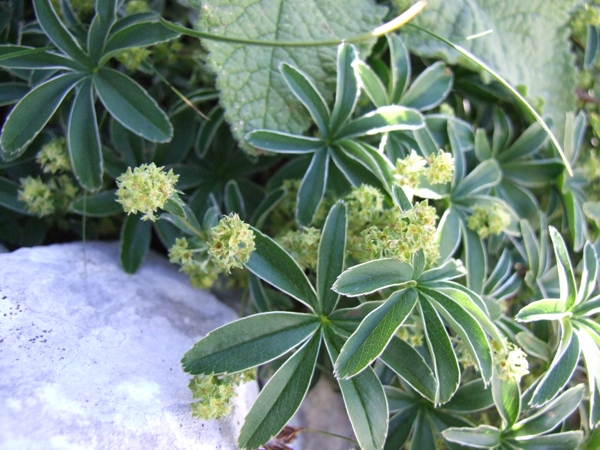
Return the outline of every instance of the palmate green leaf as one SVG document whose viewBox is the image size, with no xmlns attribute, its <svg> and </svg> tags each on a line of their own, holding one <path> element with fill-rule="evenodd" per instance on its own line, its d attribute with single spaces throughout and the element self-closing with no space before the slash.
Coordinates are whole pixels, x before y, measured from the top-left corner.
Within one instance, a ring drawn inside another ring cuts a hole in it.
<svg viewBox="0 0 600 450">
<path fill-rule="evenodd" d="M 278 153 L 289 154 L 313 153 L 325 147 L 325 143 L 322 139 L 307 137 L 280 132 L 265 130 L 256 130 L 247 134 L 245 138 L 250 145 L 259 149 Z"/>
<path fill-rule="evenodd" d="M 480 411 L 487 409 L 494 405 L 494 401 L 491 390 L 481 379 L 476 379 L 462 385 L 456 392 L 450 401 L 445 404 L 444 405 L 443 409 L 457 413 L 468 413 Z"/>
<path fill-rule="evenodd" d="M 388 405 L 382 384 L 372 369 L 368 368 L 356 376 L 348 380 L 338 380 L 339 385 L 350 420 L 361 449 L 368 450 L 379 450 L 384 446 L 388 425 Z M 330 330 L 326 330 L 325 341 L 332 362 L 337 359 L 344 342 L 342 338 Z"/>
<path fill-rule="evenodd" d="M 527 439 L 520 440 L 506 439 L 505 442 L 511 445 L 510 449 L 515 448 L 525 450 L 574 450 L 579 448 L 579 444 L 583 437 L 583 431 L 567 431 L 543 436 L 527 437 Z M 594 447 L 587 447 L 591 449 Z"/>
<path fill-rule="evenodd" d="M 362 83 L 362 87 L 375 106 L 377 108 L 385 106 L 389 104 L 388 94 L 387 94 L 386 89 L 378 75 L 373 70 L 369 65 L 359 60 L 357 60 L 355 67 Z"/>
<path fill-rule="evenodd" d="M 447 429 L 442 432 L 444 438 L 451 442 L 461 444 L 469 447 L 489 449 L 496 447 L 500 444 L 500 430 L 494 427 L 487 425 L 481 425 L 475 428 L 454 428 L 454 427 Z"/>
<path fill-rule="evenodd" d="M 520 187 L 533 188 L 538 188 L 546 186 L 558 177 L 564 170 L 564 164 L 558 159 L 547 159 L 545 160 L 518 161 L 502 164 L 504 179 L 509 180 L 515 183 Z"/>
<path fill-rule="evenodd" d="M 334 331 L 342 336 L 347 338 L 354 332 L 365 317 L 374 310 L 383 304 L 383 301 L 370 301 L 361 304 L 353 308 L 344 308 L 333 311 L 328 317 L 329 321 L 332 323 Z"/>
<path fill-rule="evenodd" d="M 246 417 L 238 442 L 241 449 L 254 449 L 260 447 L 279 432 L 296 412 L 305 396 L 311 381 L 319 352 L 321 340 L 321 332 L 318 332 L 302 347 L 276 372 L 263 389 Z"/>
<path fill-rule="evenodd" d="M 286 63 L 282 63 L 279 68 L 282 75 L 288 86 L 294 94 L 307 109 L 322 135 L 328 135 L 328 131 L 330 116 L 330 112 L 326 102 L 322 95 L 317 88 L 314 83 L 305 73 L 293 66 Z"/>
<path fill-rule="evenodd" d="M 158 22 L 148 21 L 147 22 L 135 23 L 120 29 L 108 38 L 101 62 L 106 61 L 111 57 L 123 50 L 129 48 L 149 46 L 168 41 L 179 37 L 179 34 L 168 29 Z"/>
<path fill-rule="evenodd" d="M 467 282 L 468 287 L 477 293 L 482 293 L 485 276 L 487 272 L 487 253 L 483 245 L 483 241 L 479 238 L 478 234 L 468 228 L 465 222 L 461 220 L 460 224 L 463 232 L 464 251 L 465 255 Z"/>
<path fill-rule="evenodd" d="M 457 42 L 484 61 L 514 86 L 523 86 L 529 100 L 543 99 L 543 113 L 553 118 L 559 129 L 566 112 L 575 109 L 575 98 L 576 72 L 569 40 L 569 12 L 576 0 L 561 0 L 550 4 L 543 0 L 531 0 L 525 3 L 518 0 L 449 0 L 430 0 L 425 10 L 416 18 L 415 23 L 437 33 L 453 42 Z M 425 35 L 406 27 L 402 36 L 410 50 L 420 56 L 443 58 L 450 64 L 458 63 L 472 67 L 472 63 L 457 52 Z M 465 37 L 488 31 L 494 32 L 476 39 L 465 41 Z M 518 10 L 519 20 L 514 20 L 514 15 Z"/>
<path fill-rule="evenodd" d="M 444 318 L 461 339 L 461 342 L 466 346 L 477 365 L 482 377 L 486 384 L 490 382 L 492 375 L 493 364 L 492 351 L 486 336 L 481 326 L 474 317 L 469 314 L 467 310 L 463 308 L 449 297 L 433 290 L 429 290 L 421 288 L 419 292 L 425 294 L 432 303 L 435 308 Z"/>
<path fill-rule="evenodd" d="M 350 158 L 358 162 L 379 180 L 385 191 L 392 192 L 395 181 L 393 173 L 393 167 L 388 159 L 382 155 L 375 149 L 367 144 L 362 143 L 352 140 L 347 139 L 340 141 L 339 146 L 333 149 L 338 149 Z M 350 182 L 352 178 L 348 178 Z"/>
<path fill-rule="evenodd" d="M 402 410 L 390 418 L 389 427 L 389 433 L 383 450 L 397 450 L 403 447 L 409 436 L 419 411 L 418 405 L 412 407 L 408 407 Z"/>
<path fill-rule="evenodd" d="M 105 217 L 123 213 L 122 205 L 116 201 L 116 190 L 112 190 L 104 191 L 76 199 L 71 203 L 70 208 L 73 212 L 91 217 Z"/>
<path fill-rule="evenodd" d="M 465 269 L 460 260 L 450 259 L 438 266 L 427 270 L 419 277 L 419 283 L 423 283 L 439 281 L 450 281 L 465 275 Z"/>
<path fill-rule="evenodd" d="M 318 253 L 317 276 L 317 290 L 319 302 L 319 311 L 328 316 L 334 309 L 339 298 L 339 294 L 332 290 L 333 284 L 344 268 L 347 226 L 347 213 L 345 204 L 338 201 L 329 212 L 322 230 Z"/>
<path fill-rule="evenodd" d="M 356 49 L 353 45 L 343 44 L 338 47 L 337 58 L 337 73 L 336 92 L 334 105 L 329 126 L 329 130 L 332 135 L 336 135 L 341 126 L 348 120 L 354 110 L 360 94 L 359 79 L 354 67 L 354 64 L 358 57 Z"/>
<path fill-rule="evenodd" d="M 460 377 L 459 365 L 447 332 L 441 318 L 427 299 L 420 296 L 418 302 L 420 313 L 423 319 L 425 339 L 427 344 L 432 361 L 435 376 L 438 381 L 438 388 L 434 404 L 439 405 L 447 402 L 458 388 Z"/>
<path fill-rule="evenodd" d="M 95 63 L 97 63 L 104 52 L 106 41 L 111 27 L 115 20 L 115 12 L 116 2 L 113 0 L 106 2 L 102 2 L 101 9 L 102 7 L 103 14 L 96 13 L 93 19 L 88 30 L 87 41 L 87 52 L 89 53 L 91 60 Z M 112 13 L 107 12 L 112 9 Z"/>
<path fill-rule="evenodd" d="M 410 450 L 431 449 L 436 447 L 436 437 L 427 417 L 427 413 L 424 408 L 420 408 L 413 425 L 412 436 L 410 443 Z"/>
<path fill-rule="evenodd" d="M 0 67 L 15 69 L 60 69 L 85 70 L 85 66 L 78 62 L 55 52 L 44 48 L 35 48 L 23 46 L 9 45 L 0 45 Z"/>
<path fill-rule="evenodd" d="M 445 261 L 454 254 L 461 242 L 461 234 L 460 217 L 454 208 L 448 208 L 444 213 L 438 225 L 438 246 L 440 257 L 440 261 Z"/>
<path fill-rule="evenodd" d="M 335 136 L 340 139 L 348 139 L 362 136 L 402 130 L 404 131 L 415 130 L 425 126 L 424 117 L 415 109 L 397 105 L 390 105 L 381 107 L 356 119 L 346 123 Z"/>
<path fill-rule="evenodd" d="M 530 403 L 531 406 L 541 406 L 552 400 L 568 382 L 571 378 L 577 366 L 580 354 L 580 344 L 578 336 L 574 331 L 570 321 L 565 319 L 561 321 L 561 335 L 557 351 L 549 369 L 543 376 L 540 382 L 533 393 Z"/>
<path fill-rule="evenodd" d="M 240 218 L 245 221 L 247 221 L 245 203 L 241 192 L 238 183 L 234 180 L 229 180 L 225 186 L 225 205 L 228 213 L 234 212 L 239 214 Z"/>
<path fill-rule="evenodd" d="M 589 295 L 594 291 L 598 277 L 598 260 L 596 252 L 593 246 L 588 242 L 585 243 L 583 254 L 583 268 L 580 285 L 574 305 L 578 305 L 582 302 L 588 299 Z"/>
<path fill-rule="evenodd" d="M 577 332 L 581 345 L 581 349 L 585 363 L 588 380 L 589 402 L 590 402 L 589 411 L 589 424 L 590 428 L 596 427 L 600 421 L 600 350 L 597 344 L 587 331 L 586 329 L 578 329 Z"/>
<path fill-rule="evenodd" d="M 515 380 L 511 378 L 504 380 L 500 379 L 495 372 L 492 378 L 491 389 L 495 405 L 503 421 L 503 428 L 509 428 L 516 423 L 521 411 L 521 393 L 519 383 Z"/>
<path fill-rule="evenodd" d="M 248 369 L 270 361 L 289 351 L 313 335 L 319 326 L 318 319 L 314 315 L 286 312 L 267 312 L 237 320 L 212 331 L 189 350 L 181 361 L 185 371 L 193 374 L 232 373 Z"/>
<path fill-rule="evenodd" d="M 551 299 L 543 299 L 531 303 L 521 309 L 515 318 L 517 321 L 524 322 L 529 322 L 541 320 L 559 320 L 566 317 L 571 317 L 572 313 L 565 310 L 565 305 L 563 300 Z"/>
<path fill-rule="evenodd" d="M 401 105 L 424 111 L 434 108 L 443 102 L 452 88 L 454 76 L 448 67 L 440 61 L 433 64 L 423 71 L 412 83 L 409 88 L 403 96 L 400 102 Z"/>
<path fill-rule="evenodd" d="M 255 236 L 255 249 L 245 267 L 251 272 L 263 280 L 308 306 L 314 310 L 318 304 L 316 293 L 310 282 L 300 267 L 296 262 L 282 247 L 273 240 L 255 228 L 252 228 Z"/>
<path fill-rule="evenodd" d="M 365 166 L 362 160 L 357 159 L 355 156 L 349 154 L 348 150 L 337 146 L 330 147 L 330 155 L 337 168 L 341 171 L 346 178 L 353 186 L 357 187 L 363 184 L 367 184 L 376 187 L 382 191 L 386 191 L 386 188 L 372 171 Z M 345 144 L 352 141 L 343 141 L 344 146 Z M 360 146 L 356 143 L 356 147 Z"/>
<path fill-rule="evenodd" d="M 108 68 L 101 68 L 94 75 L 93 82 L 101 102 L 113 117 L 126 128 L 150 141 L 157 142 L 166 142 L 172 138 L 173 128 L 167 116 L 158 106 L 156 102 L 140 85 L 124 74 Z"/>
<path fill-rule="evenodd" d="M 534 436 L 546 433 L 554 429 L 560 423 L 568 417 L 579 405 L 585 392 L 584 384 L 580 384 L 566 391 L 553 401 L 532 415 L 514 425 L 505 435 L 512 437 Z"/>
<path fill-rule="evenodd" d="M 327 185 L 330 159 L 327 148 L 322 148 L 315 152 L 299 187 L 297 196 L 296 217 L 297 222 L 302 226 L 309 226 L 312 222 L 323 199 Z"/>
<path fill-rule="evenodd" d="M 102 161 L 102 151 L 94 104 L 92 81 L 91 77 L 84 80 L 77 90 L 70 114 L 67 135 L 67 141 L 73 172 L 80 185 L 86 189 L 92 191 L 100 189 L 102 185 L 103 166 Z"/>
<path fill-rule="evenodd" d="M 434 403 L 437 387 L 437 382 L 430 368 L 420 354 L 411 346 L 398 337 L 394 336 L 390 341 L 384 351 L 380 356 L 381 360 L 400 377 L 424 397 Z"/>
<path fill-rule="evenodd" d="M 391 104 L 398 104 L 401 98 L 409 85 L 411 77 L 411 66 L 409 53 L 399 35 L 394 33 L 391 33 L 386 35 L 390 53 L 390 71 L 388 91 L 390 95 Z"/>
<path fill-rule="evenodd" d="M 463 179 L 458 183 L 452 194 L 452 199 L 457 199 L 478 193 L 496 185 L 502 180 L 502 173 L 500 168 L 495 160 L 491 159 L 481 163 Z"/>
<path fill-rule="evenodd" d="M 333 286 L 333 290 L 339 293 L 350 297 L 368 294 L 387 287 L 398 286 L 404 284 L 412 279 L 413 270 L 411 265 L 393 258 L 389 258 L 366 262 L 355 266 L 343 272 L 336 281 Z"/>
<path fill-rule="evenodd" d="M 2 155 L 5 160 L 12 160 L 18 157 L 33 140 L 46 124 L 60 105 L 65 97 L 82 78 L 80 74 L 64 74 L 53 78 L 38 86 L 27 94 L 15 107 L 9 115 L 3 127 L 1 139 Z"/>
<path fill-rule="evenodd" d="M 126 216 L 121 229 L 120 250 L 120 260 L 124 270 L 128 273 L 133 274 L 138 270 L 149 251 L 152 231 L 151 221 L 141 221 L 141 214 L 132 215 L 130 214 Z"/>
<path fill-rule="evenodd" d="M 208 60 L 209 67 L 217 74 L 217 86 L 221 93 L 220 103 L 226 111 L 226 118 L 232 127 L 234 136 L 240 141 L 249 132 L 256 129 L 269 129 L 301 135 L 310 126 L 310 116 L 301 103 L 290 90 L 278 69 L 282 61 L 301 68 L 328 102 L 332 100 L 335 89 L 336 47 L 277 47 L 245 46 L 205 40 L 204 44 L 210 52 Z M 201 31 L 222 36 L 237 36 L 249 39 L 278 41 L 311 41 L 335 37 L 342 38 L 370 31 L 380 25 L 387 8 L 375 5 L 371 0 L 347 0 L 341 9 L 335 0 L 311 0 L 303 3 L 301 9 L 293 0 L 241 0 L 236 5 L 236 14 L 231 14 L 231 0 L 212 0 L 208 9 L 203 10 L 196 28 Z M 372 43 L 360 48 L 366 52 Z"/>
<path fill-rule="evenodd" d="M 378 308 L 369 314 L 361 323 L 358 328 L 347 341 L 344 345 L 335 364 L 334 372 L 337 378 L 343 379 L 352 377 L 362 371 L 382 353 L 396 331 L 412 311 L 417 301 L 417 293 L 411 288 L 404 290 L 396 291 Z"/>
<path fill-rule="evenodd" d="M 503 151 L 498 153 L 497 157 L 498 161 L 504 163 L 512 161 L 519 158 L 523 158 L 527 156 L 535 154 L 547 140 L 548 136 L 538 122 L 535 122 L 522 133 L 516 141 Z"/>
<path fill-rule="evenodd" d="M 570 309 L 575 303 L 577 292 L 573 270 L 570 260 L 569 254 L 564 240 L 559 232 L 553 227 L 549 227 L 550 236 L 554 246 L 554 250 L 556 258 L 560 288 L 560 298 L 565 304 L 565 309 Z"/>
<path fill-rule="evenodd" d="M 88 64 L 90 60 L 88 55 L 82 49 L 78 42 L 59 19 L 51 4 L 50 0 L 33 0 L 36 16 L 39 24 L 47 37 L 61 50 L 75 60 L 84 64 Z"/>
</svg>

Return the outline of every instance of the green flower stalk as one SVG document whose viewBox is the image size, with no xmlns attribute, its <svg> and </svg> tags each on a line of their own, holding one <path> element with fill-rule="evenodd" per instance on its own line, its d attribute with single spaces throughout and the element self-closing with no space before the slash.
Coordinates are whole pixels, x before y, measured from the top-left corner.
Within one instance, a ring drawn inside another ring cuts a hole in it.
<svg viewBox="0 0 600 450">
<path fill-rule="evenodd" d="M 40 177 L 34 178 L 28 175 L 28 177 L 20 179 L 21 187 L 18 191 L 18 200 L 24 203 L 28 212 L 39 217 L 50 215 L 55 211 L 52 188 L 43 182 Z"/>
<path fill-rule="evenodd" d="M 62 137 L 53 139 L 42 147 L 36 158 L 36 162 L 42 167 L 44 173 L 50 173 L 54 174 L 60 171 L 71 171 L 71 166 L 67 146 L 66 138 Z"/>
<path fill-rule="evenodd" d="M 242 268 L 244 263 L 248 261 L 255 248 L 254 239 L 254 234 L 250 227 L 239 218 L 238 214 L 233 213 L 228 216 L 224 216 L 220 221 L 218 225 L 212 228 L 209 233 L 208 251 L 213 260 L 218 267 L 229 274 L 232 268 Z"/>
<path fill-rule="evenodd" d="M 132 171 L 129 167 L 126 172 L 117 178 L 117 202 L 121 203 L 125 212 L 128 214 L 141 212 L 145 215 L 141 219 L 155 221 L 156 217 L 154 214 L 157 210 L 163 208 L 166 202 L 177 194 L 175 185 L 178 180 L 179 176 L 174 174 L 172 169 L 167 172 L 163 171 L 164 167 L 158 167 L 153 163 L 149 164 L 143 164 Z"/>
<path fill-rule="evenodd" d="M 495 203 L 488 205 L 476 205 L 474 206 L 472 215 L 467 219 L 467 224 L 469 229 L 476 231 L 481 238 L 485 238 L 492 234 L 498 235 L 508 227 L 510 223 L 510 217 L 508 213 L 500 204 Z"/>
<path fill-rule="evenodd" d="M 201 289 L 208 289 L 212 287 L 221 272 L 208 253 L 208 249 L 205 243 L 200 243 L 192 248 L 186 238 L 176 238 L 176 242 L 169 250 L 169 261 L 173 263 L 181 265 L 181 271 L 185 273 L 189 277 L 193 287 Z"/>
</svg>

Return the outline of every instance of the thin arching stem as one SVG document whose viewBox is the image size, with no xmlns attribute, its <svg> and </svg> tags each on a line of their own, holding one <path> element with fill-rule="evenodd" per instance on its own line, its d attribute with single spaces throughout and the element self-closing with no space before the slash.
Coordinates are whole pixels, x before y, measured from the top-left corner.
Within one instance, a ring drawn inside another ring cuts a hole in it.
<svg viewBox="0 0 600 450">
<path fill-rule="evenodd" d="M 426 4 L 425 0 L 420 0 L 396 18 L 376 28 L 370 32 L 343 39 L 337 38 L 328 40 L 316 41 L 279 41 L 257 40 L 227 36 L 220 36 L 190 29 L 161 19 L 161 23 L 167 28 L 178 33 L 197 38 L 230 43 L 257 46 L 280 47 L 306 47 L 329 46 L 336 46 L 342 43 L 349 43 L 356 44 L 368 41 L 394 31 L 406 24 L 420 13 L 424 8 Z"/>
</svg>

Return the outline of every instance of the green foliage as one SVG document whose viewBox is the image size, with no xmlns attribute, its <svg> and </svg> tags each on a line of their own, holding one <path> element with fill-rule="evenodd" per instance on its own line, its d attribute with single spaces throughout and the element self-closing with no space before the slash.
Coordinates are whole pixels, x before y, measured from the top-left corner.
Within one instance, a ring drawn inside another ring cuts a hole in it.
<svg viewBox="0 0 600 450">
<path fill-rule="evenodd" d="M 206 40 L 205 44 L 209 52 L 208 64 L 217 76 L 216 84 L 220 91 L 221 103 L 226 111 L 226 117 L 237 140 L 243 140 L 247 132 L 263 128 L 297 134 L 305 132 L 310 123 L 310 118 L 297 99 L 291 94 L 278 70 L 282 62 L 302 67 L 328 101 L 336 89 L 332 79 L 335 74 L 335 47 L 314 48 L 309 47 L 293 48 L 246 46 Z M 303 4 L 300 11 L 294 1 L 278 0 L 274 2 L 240 0 L 234 1 L 199 1 L 194 2 L 201 12 L 196 29 L 215 35 L 267 41 L 311 41 L 336 37 L 343 38 L 369 31 L 377 26 L 385 13 L 385 8 L 365 0 L 347 0 L 342 8 L 332 0 L 312 0 Z M 366 53 L 372 44 L 363 46 Z"/>
<path fill-rule="evenodd" d="M 533 104 L 554 120 L 562 136 L 562 120 L 565 114 L 575 109 L 575 97 L 576 71 L 569 45 L 569 30 L 567 26 L 569 19 L 569 11 L 578 2 L 571 0 L 558 0 L 550 3 L 543 1 L 493 1 L 487 0 L 451 1 L 436 0 L 428 2 L 428 7 L 416 20 L 417 24 L 431 30 L 462 46 L 483 60 L 513 85 L 518 87 Z M 452 64 L 463 64 L 473 68 L 472 62 L 440 43 L 407 28 L 403 36 L 410 50 L 421 56 L 441 58 Z M 480 34 L 483 36 L 469 39 Z"/>
<path fill-rule="evenodd" d="M 366 0 L 338 3 L 316 0 L 299 8 L 291 2 L 206 1 L 197 6 L 199 32 L 164 20 L 187 22 L 190 10 L 175 4 L 100 1 L 91 4 L 35 0 L 33 9 L 0 9 L 0 104 L 7 114 L 0 143 L 0 239 L 12 247 L 50 242 L 67 230 L 71 239 L 120 235 L 122 268 L 135 273 L 153 243 L 160 241 L 169 257 L 200 288 L 240 287 L 249 301 L 241 310 L 250 314 L 210 332 L 183 356 L 183 369 L 193 375 L 191 414 L 205 420 L 226 415 L 234 385 L 258 366 L 263 389 L 242 426 L 239 446 L 251 449 L 264 446 L 286 426 L 320 375 L 337 384 L 360 449 L 500 448 L 504 449 L 597 448 L 600 411 L 600 296 L 598 272 L 600 205 L 598 145 L 600 117 L 594 99 L 598 44 L 597 3 L 583 2 L 573 13 L 573 59 L 566 44 L 568 0 L 542 3 L 432 2 L 417 22 L 430 28 L 407 27 L 401 36 L 391 32 L 423 8 L 420 1 L 401 17 L 375 29 L 386 9 Z M 498 74 L 512 82 L 562 130 L 561 146 L 534 108 Z M 578 94 L 585 111 L 573 112 L 573 73 L 584 68 Z M 180 32 L 203 39 L 204 51 L 196 39 L 174 40 Z M 465 41 L 466 34 L 484 32 L 490 26 L 495 32 Z M 487 80 L 469 69 L 484 70 L 498 82 Z M 543 36 L 547 53 L 532 45 Z"/>
</svg>

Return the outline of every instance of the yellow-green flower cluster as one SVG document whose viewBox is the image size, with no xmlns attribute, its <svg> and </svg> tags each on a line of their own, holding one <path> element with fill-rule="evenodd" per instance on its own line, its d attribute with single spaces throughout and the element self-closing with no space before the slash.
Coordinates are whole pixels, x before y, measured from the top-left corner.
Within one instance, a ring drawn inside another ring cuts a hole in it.
<svg viewBox="0 0 600 450">
<path fill-rule="evenodd" d="M 117 60 L 129 71 L 134 71 L 138 69 L 145 59 L 149 56 L 151 52 L 147 48 L 143 47 L 135 47 L 124 50 L 117 55 Z"/>
<path fill-rule="evenodd" d="M 50 173 L 54 174 L 60 171 L 71 171 L 71 166 L 67 148 L 67 143 L 64 137 L 54 138 L 42 147 L 36 158 L 36 162 L 41 165 L 44 173 Z"/>
<path fill-rule="evenodd" d="M 52 214 L 56 211 L 66 211 L 73 199 L 79 191 L 78 187 L 74 182 L 72 178 L 67 175 L 59 175 L 61 176 L 51 178 L 46 184 L 39 176 L 35 178 L 30 176 L 20 179 L 21 186 L 18 192 L 18 200 L 25 204 L 28 212 L 39 217 L 46 216 Z"/>
<path fill-rule="evenodd" d="M 236 396 L 235 387 L 247 382 L 255 379 L 255 372 L 253 369 L 243 372 L 234 374 L 208 375 L 201 375 L 195 376 L 190 380 L 189 387 L 192 392 L 193 399 L 199 399 L 198 401 L 191 403 L 192 413 L 193 417 L 203 420 L 219 419 L 227 416 L 232 408 L 231 399 Z"/>
<path fill-rule="evenodd" d="M 169 258 L 170 262 L 181 265 L 181 271 L 185 273 L 190 279 L 192 286 L 201 289 L 208 289 L 212 287 L 221 272 L 208 253 L 207 245 L 201 242 L 194 242 L 195 246 L 191 249 L 187 238 L 176 238 L 176 242 L 169 250 Z"/>
<path fill-rule="evenodd" d="M 291 230 L 276 239 L 279 244 L 286 249 L 299 265 L 304 269 L 316 270 L 318 257 L 318 250 L 321 234 L 319 229 L 312 227 L 305 227 L 299 230 Z"/>
<path fill-rule="evenodd" d="M 396 336 L 402 339 L 406 342 L 415 347 L 423 345 L 423 331 L 421 327 L 414 325 L 408 325 L 404 324 L 404 325 L 400 327 L 396 333 Z"/>
<path fill-rule="evenodd" d="M 51 186 L 43 182 L 40 177 L 34 178 L 28 175 L 28 177 L 20 179 L 21 186 L 18 192 L 18 200 L 25 204 L 28 212 L 37 216 L 42 217 L 54 213 L 54 204 Z"/>
<path fill-rule="evenodd" d="M 494 361 L 498 378 L 505 381 L 513 380 L 519 383 L 522 377 L 529 374 L 529 367 L 526 355 L 523 350 L 511 343 L 505 343 L 504 348 L 498 342 L 492 342 L 492 348 Z"/>
<path fill-rule="evenodd" d="M 427 162 L 429 167 L 426 174 L 429 184 L 444 184 L 451 181 L 454 171 L 454 157 L 449 153 L 439 150 L 438 154 L 432 154 L 427 157 Z"/>
<path fill-rule="evenodd" d="M 165 172 L 162 167 L 158 167 L 153 163 L 150 164 L 144 164 L 134 169 L 128 168 L 126 172 L 117 178 L 117 201 L 123 205 L 123 209 L 128 214 L 140 212 L 144 214 L 141 220 L 157 220 L 154 214 L 158 209 L 163 208 L 168 199 L 176 195 L 175 184 L 180 176 L 174 174 L 172 168 L 169 172 Z"/>
<path fill-rule="evenodd" d="M 467 222 L 468 228 L 474 231 L 476 231 L 481 238 L 485 238 L 492 234 L 498 235 L 508 227 L 510 223 L 510 215 L 500 203 L 494 203 L 493 204 L 475 205 L 473 209 L 473 213 L 468 217 Z"/>
<path fill-rule="evenodd" d="M 405 261 L 409 261 L 415 252 L 422 248 L 428 261 L 432 262 L 437 259 L 438 253 L 436 239 L 436 225 L 437 217 L 435 208 L 428 206 L 427 202 L 416 203 L 412 209 L 404 212 L 396 207 L 388 208 L 384 207 L 384 195 L 374 187 L 363 185 L 354 189 L 345 199 L 348 209 L 348 226 L 347 253 L 357 262 L 363 262 L 373 259 L 389 257 Z"/>
<path fill-rule="evenodd" d="M 148 12 L 150 9 L 146 0 L 128 0 L 125 6 L 126 15 L 130 15 L 138 13 Z"/>
<path fill-rule="evenodd" d="M 386 214 L 390 217 L 384 227 L 375 225 L 368 228 L 361 233 L 364 240 L 364 249 L 368 259 L 393 258 L 403 261 L 410 261 L 413 254 L 422 249 L 428 262 L 434 262 L 438 256 L 436 237 L 436 223 L 437 217 L 435 209 L 424 201 L 415 204 L 412 209 L 404 212 L 394 209 L 392 214 Z"/>
<path fill-rule="evenodd" d="M 237 214 L 233 213 L 228 216 L 224 216 L 215 227 L 211 228 L 209 234 L 208 251 L 213 260 L 218 267 L 229 274 L 232 268 L 242 268 L 243 264 L 247 262 L 255 248 L 254 239 L 254 234 L 249 225 L 243 222 Z"/>
<path fill-rule="evenodd" d="M 430 184 L 443 184 L 452 180 L 454 169 L 454 159 L 450 153 L 439 150 L 437 154 L 432 154 L 425 158 L 419 155 L 414 150 L 405 158 L 396 160 L 396 171 L 395 175 L 398 183 L 402 186 L 407 186 L 415 189 L 419 184 L 420 177 L 425 177 Z"/>
<path fill-rule="evenodd" d="M 418 185 L 419 179 L 422 175 L 425 175 L 426 169 L 426 161 L 423 157 L 418 155 L 413 149 L 410 154 L 403 159 L 398 159 L 396 162 L 396 178 L 398 183 L 402 186 L 416 187 Z"/>
</svg>

